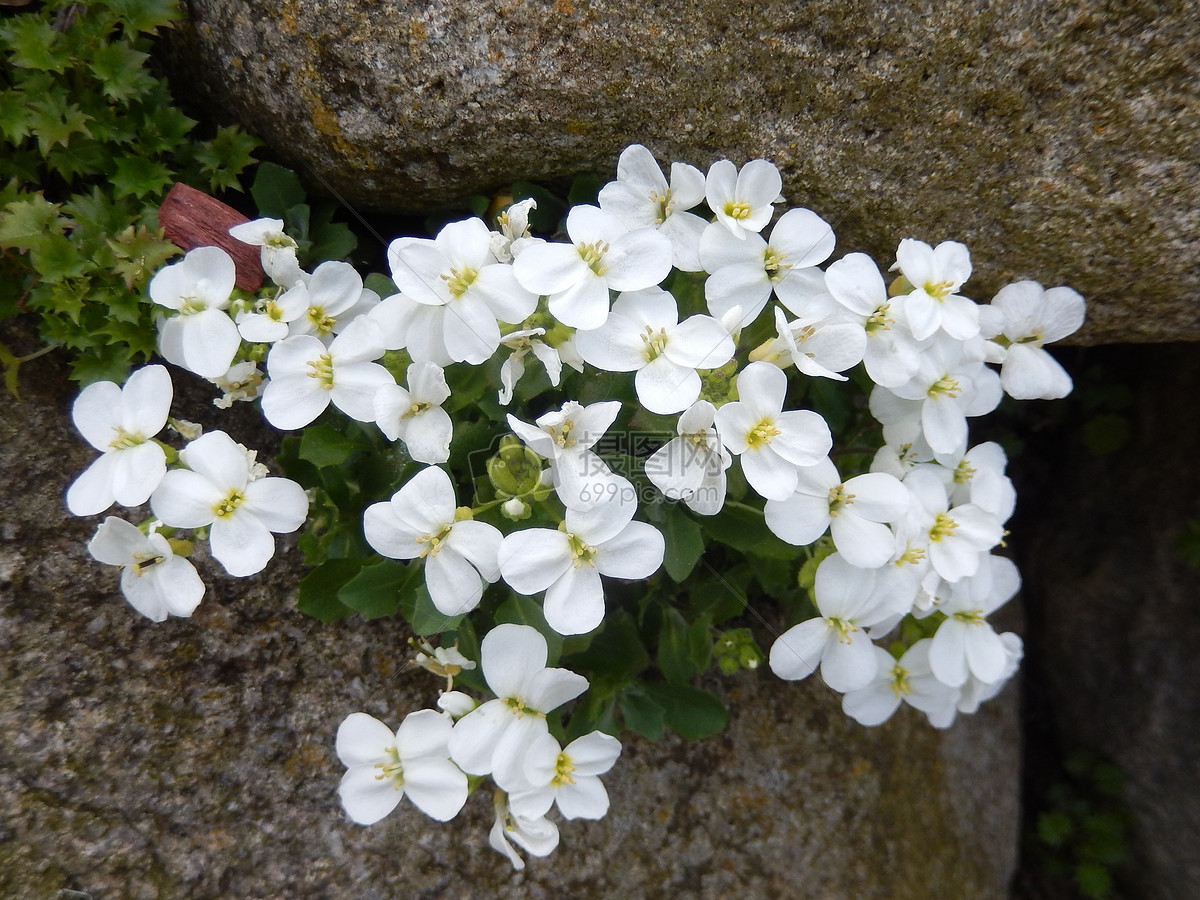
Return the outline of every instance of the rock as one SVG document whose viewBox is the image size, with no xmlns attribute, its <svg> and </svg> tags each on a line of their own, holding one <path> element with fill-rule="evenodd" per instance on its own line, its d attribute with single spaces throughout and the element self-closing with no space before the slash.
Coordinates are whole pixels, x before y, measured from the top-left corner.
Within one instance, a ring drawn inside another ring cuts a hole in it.
<svg viewBox="0 0 1200 900">
<path fill-rule="evenodd" d="M 1200 744 L 1200 618 L 1197 614 L 1196 570 L 1185 563 L 1179 540 L 1200 518 L 1200 478 L 1195 457 L 1200 431 L 1191 400 L 1200 372 L 1194 345 L 1148 348 L 1095 348 L 1076 359 L 1077 394 L 1062 406 L 1062 420 L 1030 443 L 1030 452 L 1013 463 L 1023 474 L 1016 525 L 1028 614 L 1027 659 L 1040 719 L 1063 755 L 1082 747 L 1122 768 L 1128 779 L 1122 798 L 1131 821 L 1127 862 L 1121 869 L 1129 896 L 1183 900 L 1200 896 Z"/>
<path fill-rule="evenodd" d="M 976 269 L 968 294 L 986 302 L 1004 282 L 1024 278 L 1073 286 L 1092 302 L 1081 342 L 1200 340 L 1200 158 L 1194 150 L 1200 137 L 1200 39 L 1191 4 L 1176 0 L 1066 4 L 841 0 L 826 2 L 691 0 L 666 6 L 628 0 L 577 0 L 438 3 L 274 0 L 193 0 L 172 45 L 176 89 L 218 117 L 234 117 L 315 184 L 331 186 L 354 208 L 414 212 L 453 207 L 464 195 L 503 189 L 515 179 L 544 179 L 586 171 L 611 175 L 622 147 L 644 142 L 662 159 L 706 166 L 717 159 L 769 158 L 782 167 L 789 203 L 811 207 L 834 223 L 841 253 L 863 249 L 887 267 L 902 237 L 963 240 L 972 249 Z"/>
<path fill-rule="evenodd" d="M 794 897 L 923 898 L 933 896 L 1004 898 L 1016 859 L 1019 748 L 1014 689 L 943 734 L 908 714 L 879 729 L 862 729 L 842 715 L 837 697 L 816 682 L 782 684 L 764 671 L 711 684 L 729 700 L 733 718 L 726 733 L 702 743 L 631 741 L 607 781 L 614 805 L 601 822 L 563 822 L 561 848 L 518 874 L 486 844 L 492 813 L 487 793 L 471 798 L 462 817 L 447 825 L 427 819 L 405 804 L 380 825 L 363 829 L 346 820 L 335 795 L 343 770 L 332 751 L 337 722 L 359 709 L 390 720 L 432 701 L 437 685 L 428 674 L 404 666 L 406 630 L 396 621 L 349 619 L 325 626 L 296 612 L 297 551 L 286 549 L 264 575 L 235 581 L 200 561 L 210 591 L 193 618 L 156 624 L 137 616 L 118 593 L 115 574 L 90 560 L 84 545 L 99 519 L 70 519 L 61 504 L 66 484 L 94 457 L 67 419 L 72 394 L 60 365 L 45 356 L 22 369 L 25 398 L 0 417 L 0 469 L 5 475 L 0 517 L 0 895 L 29 897 L 216 898 L 561 897 Z M 253 409 L 229 426 L 251 446 L 263 444 Z M 206 399 L 193 393 L 183 416 L 212 424 Z"/>
</svg>

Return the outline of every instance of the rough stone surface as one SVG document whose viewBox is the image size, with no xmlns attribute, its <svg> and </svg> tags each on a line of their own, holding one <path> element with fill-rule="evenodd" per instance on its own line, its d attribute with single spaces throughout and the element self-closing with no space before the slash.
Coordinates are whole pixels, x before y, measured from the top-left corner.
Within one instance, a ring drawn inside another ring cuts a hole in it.
<svg viewBox="0 0 1200 900">
<path fill-rule="evenodd" d="M 219 116 L 237 118 L 307 176 L 310 167 L 357 208 L 424 212 L 513 182 L 590 171 L 612 174 L 621 147 L 642 141 L 664 160 L 773 159 L 784 171 L 787 199 L 820 212 L 834 224 L 840 252 L 866 250 L 887 266 L 901 237 L 965 241 L 977 263 L 969 294 L 984 301 L 1010 279 L 1073 285 L 1092 301 L 1082 342 L 1200 340 L 1200 35 L 1193 2 L 1088 0 L 1071 4 L 841 0 L 827 2 L 699 0 L 460 0 L 454 3 L 345 0 L 189 0 L 191 20 L 173 39 L 178 89 Z"/>
<path fill-rule="evenodd" d="M 1195 414 L 1195 386 L 1200 379 L 1200 356 L 1193 345 L 1148 348 L 1099 348 L 1083 355 L 1079 372 L 1099 367 L 1104 380 L 1084 379 L 1065 419 L 1031 446 L 1040 452 L 1023 470 L 1029 482 L 1021 486 L 1023 512 L 1018 522 L 1029 621 L 1027 650 L 1040 684 L 1039 708 L 1063 754 L 1084 747 L 1119 765 L 1129 778 L 1124 797 L 1132 823 L 1130 859 L 1123 873 L 1131 897 L 1186 900 L 1200 896 L 1200 670 L 1197 571 L 1185 563 L 1178 540 L 1200 516 L 1200 474 L 1196 462 L 1200 423 Z M 1116 429 L 1129 437 L 1113 452 L 1096 455 L 1081 438 Z"/>
<path fill-rule="evenodd" d="M 781 684 L 764 673 L 716 683 L 733 708 L 728 732 L 702 743 L 630 741 L 609 778 L 613 812 L 599 823 L 564 823 L 559 851 L 518 874 L 485 843 L 492 814 L 488 796 L 474 796 L 459 821 L 436 824 L 404 805 L 381 825 L 365 829 L 347 822 L 334 794 L 342 771 L 331 746 L 338 721 L 358 709 L 389 719 L 431 701 L 437 686 L 428 675 L 404 667 L 406 633 L 396 622 L 349 620 L 324 627 L 294 611 L 297 569 L 294 549 L 259 578 L 233 580 L 203 567 L 210 592 L 193 618 L 154 624 L 137 616 L 120 597 L 113 574 L 89 560 L 84 545 L 97 521 L 67 518 L 60 498 L 69 481 L 93 456 L 69 425 L 70 388 L 55 361 L 45 357 L 23 368 L 24 402 L 7 404 L 0 430 L 0 897 L 208 898 L 697 897 L 1002 898 L 1015 865 L 1019 754 L 1014 689 L 944 734 L 905 714 L 881 729 L 863 729 L 843 717 L 836 697 L 817 683 Z M 200 402 L 183 414 L 213 422 Z"/>
</svg>

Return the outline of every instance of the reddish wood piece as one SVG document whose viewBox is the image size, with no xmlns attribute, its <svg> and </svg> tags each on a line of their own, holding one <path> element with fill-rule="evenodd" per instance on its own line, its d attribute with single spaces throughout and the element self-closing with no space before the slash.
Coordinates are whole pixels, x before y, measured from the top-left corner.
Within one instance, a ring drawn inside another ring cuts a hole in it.
<svg viewBox="0 0 1200 900">
<path fill-rule="evenodd" d="M 159 223 L 168 239 L 186 251 L 199 246 L 217 246 L 228 252 L 236 264 L 236 287 L 253 292 L 260 288 L 264 279 L 260 248 L 240 242 L 229 235 L 229 228 L 247 222 L 248 218 L 208 194 L 181 183 L 176 183 L 169 191 L 159 210 Z"/>
</svg>

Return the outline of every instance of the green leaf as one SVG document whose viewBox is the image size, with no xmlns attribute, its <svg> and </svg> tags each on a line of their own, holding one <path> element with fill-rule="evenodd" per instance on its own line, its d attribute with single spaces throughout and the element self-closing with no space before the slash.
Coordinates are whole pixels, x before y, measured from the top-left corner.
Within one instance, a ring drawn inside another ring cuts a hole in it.
<svg viewBox="0 0 1200 900">
<path fill-rule="evenodd" d="M 664 566 L 669 576 L 676 582 L 682 582 L 689 576 L 704 552 L 704 542 L 700 526 L 685 512 L 682 504 L 677 503 L 669 506 L 662 528 L 665 544 Z"/>
<path fill-rule="evenodd" d="M 646 692 L 665 710 L 665 724 L 689 740 L 699 740 L 718 733 L 727 726 L 728 714 L 721 699 L 706 691 L 685 684 L 646 684 Z"/>
<path fill-rule="evenodd" d="M 8 204 L 0 215 L 0 248 L 12 248 L 32 251 L 41 247 L 47 235 L 61 235 L 65 230 L 67 222 L 59 217 L 59 204 L 48 203 L 40 192 Z"/>
<path fill-rule="evenodd" d="M 32 260 L 42 277 L 42 281 L 48 284 L 54 284 L 65 279 L 80 276 L 90 268 L 94 268 L 92 262 L 79 252 L 79 248 L 66 236 L 55 234 L 48 234 L 43 237 L 42 243 L 31 251 Z"/>
<path fill-rule="evenodd" d="M 1074 829 L 1070 817 L 1060 811 L 1042 812 L 1037 818 L 1037 833 L 1042 842 L 1052 847 L 1061 847 L 1070 836 Z"/>
<path fill-rule="evenodd" d="M 711 537 L 735 549 L 753 553 L 757 556 L 778 559 L 792 559 L 799 555 L 798 549 L 782 541 L 769 530 L 761 513 L 741 506 L 734 506 L 728 503 L 718 515 L 704 518 L 702 527 Z"/>
<path fill-rule="evenodd" d="M 133 196 L 140 198 L 149 195 L 159 196 L 175 180 L 172 171 L 165 165 L 151 159 L 137 156 L 125 156 L 114 160 L 115 171 L 110 178 L 116 197 Z"/>
<path fill-rule="evenodd" d="M 371 272 L 364 280 L 364 287 L 376 293 L 382 298 L 387 298 L 399 292 L 391 278 L 378 272 Z"/>
<path fill-rule="evenodd" d="M 115 15 L 123 24 L 128 34 L 145 33 L 152 34 L 162 27 L 181 18 L 182 14 L 178 0 L 107 0 L 107 4 Z"/>
<path fill-rule="evenodd" d="M 113 271 L 121 277 L 126 288 L 131 291 L 143 284 L 170 259 L 181 251 L 178 247 L 164 238 L 161 231 L 151 231 L 143 227 L 136 228 L 131 225 L 119 234 L 116 239 L 110 239 L 105 242 L 114 253 Z"/>
<path fill-rule="evenodd" d="M 37 139 L 40 152 L 45 155 L 56 145 L 66 146 L 72 134 L 88 132 L 85 123 L 92 118 L 86 114 L 74 103 L 68 104 L 60 95 L 50 94 L 28 104 L 30 126 Z"/>
<path fill-rule="evenodd" d="M 250 192 L 261 216 L 282 219 L 288 210 L 295 206 L 304 203 L 306 195 L 297 175 L 291 170 L 277 164 L 267 161 L 259 164 Z"/>
<path fill-rule="evenodd" d="M 100 46 L 95 52 L 88 67 L 101 83 L 101 90 L 106 97 L 116 101 L 127 101 L 141 94 L 153 83 L 153 78 L 142 69 L 150 54 L 135 50 L 124 40 Z"/>
<path fill-rule="evenodd" d="M 349 437 L 340 430 L 329 424 L 319 424 L 305 429 L 302 434 L 298 451 L 299 457 L 319 467 L 340 466 L 356 450 L 364 448 L 363 444 Z"/>
<path fill-rule="evenodd" d="M 45 17 L 32 14 L 17 15 L 0 29 L 0 37 L 12 52 L 8 63 L 20 68 L 56 72 L 62 72 L 70 61 L 68 52 L 64 52 L 61 44 L 55 46 L 59 34 Z"/>
<path fill-rule="evenodd" d="M 598 173 L 583 173 L 575 178 L 568 192 L 567 201 L 570 206 L 589 204 L 596 205 L 598 193 L 606 181 Z"/>
<path fill-rule="evenodd" d="M 322 621 L 328 622 L 348 615 L 353 611 L 338 599 L 338 591 L 356 575 L 362 567 L 363 561 L 355 559 L 332 559 L 310 571 L 299 583 L 299 610 Z"/>
<path fill-rule="evenodd" d="M 141 121 L 141 126 L 136 134 L 137 145 L 149 154 L 174 152 L 182 150 L 189 133 L 199 123 L 172 105 L 153 106 L 146 111 Z"/>
<path fill-rule="evenodd" d="M 389 559 L 385 559 L 375 564 L 366 566 L 338 590 L 337 597 L 339 602 L 370 619 L 394 615 L 401 603 L 401 598 L 413 592 L 420 579 L 421 566 Z"/>
<path fill-rule="evenodd" d="M 634 684 L 628 687 L 619 694 L 617 703 L 626 727 L 652 741 L 658 741 L 661 737 L 665 723 L 666 713 L 662 706 L 651 697 L 641 685 Z"/>
<path fill-rule="evenodd" d="M 400 607 L 401 614 L 409 623 L 415 633 L 420 636 L 437 634 L 457 630 L 464 616 L 448 616 L 437 609 L 433 604 L 423 580 L 420 584 L 401 598 Z M 413 565 L 414 570 L 423 570 L 422 566 Z"/>
<path fill-rule="evenodd" d="M 713 648 L 712 624 L 710 619 L 706 614 L 693 622 L 688 630 L 688 648 L 689 658 L 696 671 L 701 674 L 705 672 L 711 663 Z"/>
<path fill-rule="evenodd" d="M 332 216 L 336 208 L 332 204 L 324 203 L 317 206 L 312 217 L 310 236 L 313 242 L 308 251 L 309 263 L 318 263 L 331 260 L 345 260 L 357 247 L 358 239 L 346 224 L 332 221 Z M 381 297 L 390 295 L 380 294 Z"/>
<path fill-rule="evenodd" d="M 650 664 L 650 656 L 644 646 L 633 618 L 628 611 L 622 610 L 607 616 L 601 628 L 585 651 L 574 653 L 563 660 L 564 665 L 572 670 L 590 672 L 594 686 L 597 680 L 610 684 L 622 683 L 641 672 Z"/>
<path fill-rule="evenodd" d="M 262 142 L 234 126 L 226 126 L 218 129 L 217 133 L 211 141 L 198 145 L 193 154 L 208 176 L 210 190 L 215 191 L 226 189 L 241 190 L 239 176 L 241 172 L 254 163 L 253 152 Z"/>
<path fill-rule="evenodd" d="M 30 125 L 28 113 L 26 107 L 26 96 L 23 92 L 15 90 L 0 91 L 0 130 L 14 146 L 30 133 Z"/>
<path fill-rule="evenodd" d="M 525 181 L 513 182 L 511 193 L 515 202 L 531 198 L 536 200 L 536 208 L 530 211 L 529 219 L 532 230 L 543 233 L 552 233 L 557 229 L 559 222 L 567 211 L 567 204 L 544 187 Z"/>
<path fill-rule="evenodd" d="M 669 607 L 663 607 L 658 640 L 657 664 L 667 681 L 680 683 L 687 682 L 695 673 L 695 668 L 692 663 L 689 630 L 689 624 L 678 611 Z"/>
</svg>

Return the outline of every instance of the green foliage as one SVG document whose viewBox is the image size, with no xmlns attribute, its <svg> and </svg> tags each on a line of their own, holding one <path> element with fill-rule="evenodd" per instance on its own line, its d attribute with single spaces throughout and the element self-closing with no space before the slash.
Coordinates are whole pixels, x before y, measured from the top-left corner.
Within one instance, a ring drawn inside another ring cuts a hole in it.
<svg viewBox="0 0 1200 900">
<path fill-rule="evenodd" d="M 148 66 L 153 38 L 182 15 L 177 0 L 99 0 L 86 4 L 50 0 L 37 8 L 10 16 L 0 26 L 0 48 L 7 62 L 0 72 L 0 156 L 8 182 L 0 187 L 0 320 L 25 312 L 37 317 L 41 340 L 73 352 L 73 379 L 85 384 L 100 379 L 123 380 L 131 364 L 148 358 L 154 349 L 153 305 L 144 292 L 151 274 L 179 250 L 164 239 L 155 212 L 167 189 L 178 180 L 209 192 L 237 188 L 239 175 L 251 163 L 256 140 L 234 128 L 221 128 L 207 141 L 192 134 L 197 123 L 177 110 L 166 85 Z M 10 388 L 21 360 L 6 349 L 0 356 Z"/>
<path fill-rule="evenodd" d="M 1114 895 L 1114 871 L 1128 856 L 1128 817 L 1123 800 L 1123 791 L 1126 779 L 1124 772 L 1087 751 L 1076 751 L 1064 760 L 1062 777 L 1046 790 L 1027 840 L 1045 872 L 1052 876 L 1072 881 L 1082 896 L 1094 900 L 1107 900 Z"/>
</svg>

